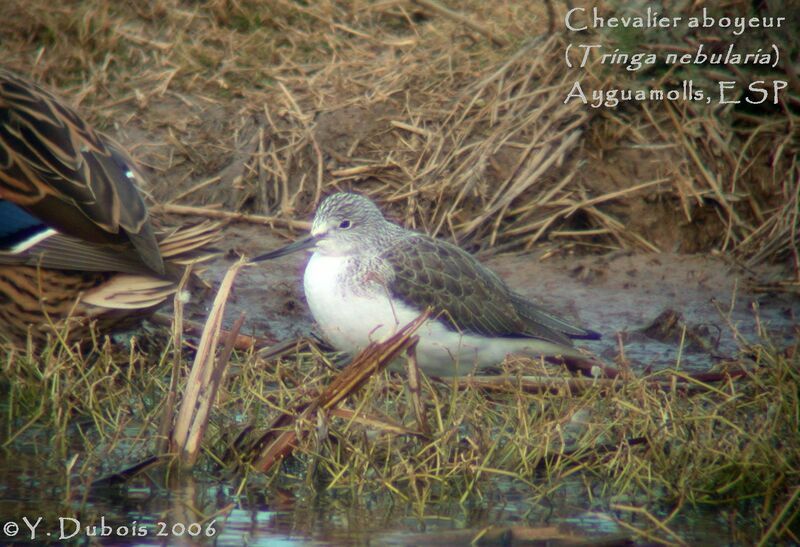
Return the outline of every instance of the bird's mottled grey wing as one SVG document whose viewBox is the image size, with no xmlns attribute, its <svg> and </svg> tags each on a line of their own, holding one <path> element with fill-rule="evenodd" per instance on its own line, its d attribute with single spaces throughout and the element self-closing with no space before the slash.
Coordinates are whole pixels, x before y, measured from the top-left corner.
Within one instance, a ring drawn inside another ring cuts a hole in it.
<svg viewBox="0 0 800 547">
<path fill-rule="evenodd" d="M 391 295 L 410 305 L 423 309 L 429 306 L 456 330 L 466 333 L 488 336 L 531 337 L 543 339 L 568 346 L 572 345 L 568 337 L 544 324 L 529 321 L 517 311 L 514 300 L 515 296 L 498 276 L 460 248 L 445 242 L 420 235 L 402 241 L 383 252 L 380 257 L 387 261 L 395 273 L 388 285 Z"/>
<path fill-rule="evenodd" d="M 525 320 L 528 330 L 534 329 L 538 327 L 563 334 L 572 339 L 599 339 L 600 335 L 593 331 L 576 326 L 538 306 L 523 296 L 512 292 L 512 298 L 513 304 L 519 315 Z"/>
</svg>

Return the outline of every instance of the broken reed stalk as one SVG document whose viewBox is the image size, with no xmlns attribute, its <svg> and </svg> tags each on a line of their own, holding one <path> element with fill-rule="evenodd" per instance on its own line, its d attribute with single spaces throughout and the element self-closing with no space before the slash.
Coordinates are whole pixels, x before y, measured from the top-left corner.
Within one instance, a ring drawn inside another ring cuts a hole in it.
<svg viewBox="0 0 800 547">
<path fill-rule="evenodd" d="M 591 355 L 581 358 L 575 357 L 562 357 L 564 365 L 572 372 L 577 372 L 589 377 L 596 378 L 605 378 L 612 379 L 618 377 L 621 373 L 614 367 L 604 362 L 597 357 Z"/>
<path fill-rule="evenodd" d="M 243 319 L 239 318 L 220 358 L 215 360 L 215 350 L 219 340 L 225 307 L 234 279 L 245 262 L 241 260 L 229 268 L 221 284 L 208 317 L 186 385 L 184 396 L 170 443 L 171 451 L 178 453 L 181 465 L 190 468 L 196 461 L 202 440 L 208 421 L 211 405 L 215 396 L 231 351 Z"/>
<path fill-rule="evenodd" d="M 376 373 L 382 370 L 393 360 L 416 343 L 418 337 L 411 337 L 430 315 L 430 309 L 426 311 L 383 342 L 373 342 L 353 358 L 349 364 L 342 369 L 328 386 L 313 402 L 298 405 L 291 414 L 283 414 L 274 422 L 270 428 L 254 445 L 253 468 L 265 473 L 295 449 L 298 438 L 298 428 L 293 426 L 298 422 L 305 421 L 316 411 L 332 411 L 341 402 L 360 388 Z"/>
<path fill-rule="evenodd" d="M 161 418 L 156 445 L 156 454 L 163 454 L 169 449 L 169 433 L 173 423 L 175 405 L 177 397 L 178 378 L 180 373 L 183 327 L 184 323 L 183 310 L 184 305 L 182 294 L 192 274 L 192 264 L 185 268 L 184 274 L 173 299 L 173 320 L 168 322 L 172 330 L 173 357 L 170 383 Z"/>
</svg>

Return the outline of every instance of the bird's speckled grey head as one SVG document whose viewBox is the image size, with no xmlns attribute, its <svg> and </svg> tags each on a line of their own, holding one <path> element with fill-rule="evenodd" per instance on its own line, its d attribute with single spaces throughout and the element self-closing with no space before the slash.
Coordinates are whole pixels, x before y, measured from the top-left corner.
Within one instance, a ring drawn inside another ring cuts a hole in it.
<svg viewBox="0 0 800 547">
<path fill-rule="evenodd" d="M 367 198 L 356 194 L 346 193 L 337 193 L 326 198 L 318 208 L 312 224 L 311 234 L 307 237 L 275 250 L 253 258 L 252 263 L 268 260 L 304 250 L 312 250 L 327 256 L 356 256 L 377 255 L 393 241 L 403 237 L 406 232 L 403 228 L 385 220 L 379 209 Z"/>
<path fill-rule="evenodd" d="M 311 235 L 317 239 L 316 250 L 324 254 L 339 256 L 361 254 L 378 249 L 380 240 L 399 227 L 386 221 L 381 212 L 373 202 L 361 195 L 349 193 L 336 193 L 325 199 L 318 208 L 312 224 Z"/>
</svg>

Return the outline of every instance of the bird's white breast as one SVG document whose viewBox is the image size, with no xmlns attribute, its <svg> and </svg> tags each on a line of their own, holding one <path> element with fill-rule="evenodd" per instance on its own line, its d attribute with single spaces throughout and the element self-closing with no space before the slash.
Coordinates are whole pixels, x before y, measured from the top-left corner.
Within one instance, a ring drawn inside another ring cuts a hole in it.
<svg viewBox="0 0 800 547">
<path fill-rule="evenodd" d="M 325 335 L 334 346 L 343 351 L 353 352 L 363 348 L 372 341 L 382 340 L 413 319 L 417 315 L 406 309 L 397 309 L 383 287 L 374 281 L 355 289 L 353 280 L 348 278 L 351 274 L 348 257 L 328 256 L 316 252 L 311 258 L 305 270 L 304 289 L 311 312 Z"/>
<path fill-rule="evenodd" d="M 369 281 L 356 285 L 349 276 L 354 275 L 348 257 L 330 256 L 314 253 L 305 269 L 304 288 L 310 309 L 325 337 L 339 350 L 353 353 L 367 346 L 370 342 L 383 340 L 416 318 L 421 312 L 396 299 L 391 299 L 386 287 L 375 281 Z M 497 364 L 510 352 L 537 353 L 561 353 L 552 343 L 531 339 L 491 338 L 455 332 L 437 320 L 429 320 L 417 332 L 420 338 L 416 351 L 419 364 L 427 373 L 443 376 L 468 373 L 477 368 Z"/>
</svg>

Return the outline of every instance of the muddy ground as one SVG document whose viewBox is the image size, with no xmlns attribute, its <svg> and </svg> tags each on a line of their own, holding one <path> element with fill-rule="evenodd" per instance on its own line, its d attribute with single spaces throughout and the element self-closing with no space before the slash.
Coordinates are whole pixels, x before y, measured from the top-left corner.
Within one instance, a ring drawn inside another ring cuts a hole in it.
<svg viewBox="0 0 800 547">
<path fill-rule="evenodd" d="M 558 314 L 601 333 L 602 340 L 578 344 L 608 360 L 628 362 L 633 370 L 656 369 L 679 366 L 697 371 L 705 370 L 722 361 L 735 359 L 739 349 L 735 332 L 742 337 L 739 342 L 759 343 L 758 327 L 765 328 L 777 348 L 789 344 L 797 335 L 800 300 L 787 293 L 775 292 L 757 292 L 753 289 L 781 272 L 778 266 L 764 266 L 747 271 L 720 257 L 668 253 L 650 254 L 621 251 L 600 256 L 574 256 L 558 254 L 542 259 L 542 250 L 533 252 L 495 255 L 483 261 L 517 291 Z M 315 327 L 303 295 L 302 277 L 307 255 L 300 253 L 248 267 L 240 273 L 229 303 L 225 322 L 230 325 L 243 311 L 247 317 L 243 330 L 245 334 L 281 341 L 314 333 Z M 210 282 L 218 281 L 238 254 L 253 256 L 284 244 L 287 240 L 271 234 L 268 228 L 237 224 L 228 227 L 226 239 L 234 250 L 227 258 L 215 261 L 203 276 Z M 203 311 L 195 309 L 193 319 L 203 320 Z"/>
</svg>

